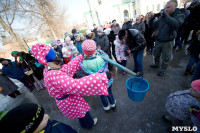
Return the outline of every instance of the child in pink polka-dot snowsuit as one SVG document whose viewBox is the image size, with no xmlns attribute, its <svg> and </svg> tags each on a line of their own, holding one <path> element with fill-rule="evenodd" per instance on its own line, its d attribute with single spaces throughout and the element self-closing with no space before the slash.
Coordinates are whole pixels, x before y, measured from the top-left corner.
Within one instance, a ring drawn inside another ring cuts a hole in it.
<svg viewBox="0 0 200 133">
<path fill-rule="evenodd" d="M 56 53 L 52 48 L 47 45 L 38 43 L 38 44 L 33 45 L 31 49 L 31 53 L 37 58 L 40 63 L 46 66 L 48 66 L 48 70 L 47 68 L 45 68 L 44 73 L 44 79 L 45 85 L 49 93 L 49 95 L 55 98 L 58 108 L 60 109 L 64 116 L 68 117 L 70 119 L 74 119 L 79 118 L 79 121 L 81 125 L 81 127 L 90 128 L 96 124 L 97 122 L 97 118 L 92 118 L 89 112 L 90 108 L 90 107 L 86 102 L 81 96 L 104 95 L 108 95 L 107 89 L 108 87 L 107 83 L 108 81 L 107 75 L 108 77 L 109 75 L 105 73 L 99 74 L 100 73 L 93 74 L 89 76 L 86 76 L 80 79 L 74 79 L 72 78 L 75 72 L 81 69 L 80 64 L 80 63 L 83 59 L 83 58 L 82 54 L 76 57 L 71 61 L 67 64 L 60 66 L 60 63 L 55 63 L 60 61 L 58 57 L 57 57 Z"/>
<path fill-rule="evenodd" d="M 44 81 L 47 89 L 50 95 L 56 99 L 57 98 L 61 98 L 65 96 L 65 95 L 69 95 L 70 96 L 63 100 L 56 100 L 57 105 L 63 114 L 65 116 L 71 119 L 81 118 L 85 116 L 86 112 L 90 111 L 90 107 L 86 102 L 81 96 L 104 95 L 108 95 L 107 88 L 108 88 L 107 84 L 108 80 L 106 74 L 104 73 L 101 74 L 97 73 L 84 77 L 80 79 L 74 79 L 72 78 L 75 72 L 79 70 L 80 68 L 80 63 L 83 59 L 82 55 L 80 55 L 74 59 L 67 64 L 63 65 L 61 69 L 59 70 L 54 70 L 48 71 L 48 69 L 44 69 Z"/>
</svg>

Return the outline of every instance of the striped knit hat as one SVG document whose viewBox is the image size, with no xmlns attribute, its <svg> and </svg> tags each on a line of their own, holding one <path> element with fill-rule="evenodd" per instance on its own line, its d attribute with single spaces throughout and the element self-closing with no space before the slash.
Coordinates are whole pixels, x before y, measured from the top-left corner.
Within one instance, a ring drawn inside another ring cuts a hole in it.
<svg viewBox="0 0 200 133">
<path fill-rule="evenodd" d="M 92 40 L 85 40 L 82 44 L 82 49 L 84 54 L 87 55 L 92 55 L 96 50 L 96 45 L 94 41 Z"/>
</svg>

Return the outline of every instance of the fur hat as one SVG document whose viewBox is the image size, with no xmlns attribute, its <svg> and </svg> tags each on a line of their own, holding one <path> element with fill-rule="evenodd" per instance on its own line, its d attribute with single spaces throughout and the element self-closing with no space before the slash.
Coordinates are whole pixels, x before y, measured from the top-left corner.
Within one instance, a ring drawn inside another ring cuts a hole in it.
<svg viewBox="0 0 200 133">
<path fill-rule="evenodd" d="M 26 103 L 28 104 L 22 104 L 8 112 L 2 119 L 0 122 L 0 129 L 2 133 L 31 133 L 35 131 L 38 127 L 42 121 L 44 116 L 44 109 L 39 105 L 31 103 Z"/>
<path fill-rule="evenodd" d="M 91 32 L 91 30 L 87 30 L 86 33 L 86 35 L 89 35 Z"/>
<path fill-rule="evenodd" d="M 200 92 L 200 80 L 196 80 L 192 82 L 191 85 L 193 89 L 199 92 Z"/>
<path fill-rule="evenodd" d="M 97 30 L 97 32 L 101 32 L 102 33 L 103 32 L 103 28 L 99 27 Z"/>
<path fill-rule="evenodd" d="M 40 64 L 47 65 L 47 62 L 51 62 L 56 58 L 56 54 L 55 50 L 53 50 L 50 46 L 43 44 L 38 43 L 34 45 L 33 45 L 31 49 L 31 54 L 38 60 Z"/>
<path fill-rule="evenodd" d="M 95 50 L 96 52 L 96 45 L 94 41 L 89 39 L 90 40 L 87 40 L 82 43 L 82 47 L 83 53 L 87 55 L 91 55 L 94 54 Z"/>
</svg>

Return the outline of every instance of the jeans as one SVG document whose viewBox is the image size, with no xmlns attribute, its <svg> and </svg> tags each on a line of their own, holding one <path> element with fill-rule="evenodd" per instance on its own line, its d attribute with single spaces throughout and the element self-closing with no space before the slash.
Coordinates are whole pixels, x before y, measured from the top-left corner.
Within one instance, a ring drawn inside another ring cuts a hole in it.
<svg viewBox="0 0 200 133">
<path fill-rule="evenodd" d="M 135 66 L 133 67 L 135 67 L 134 70 L 139 71 L 137 72 L 143 73 L 143 58 L 144 48 L 143 50 L 137 51 L 133 53 L 133 57 Z"/>
<path fill-rule="evenodd" d="M 175 45 L 172 47 L 175 48 L 178 46 L 179 48 L 182 47 L 181 37 L 183 36 L 184 28 L 182 27 L 181 29 L 180 27 L 177 33 L 177 36 L 175 40 Z"/>
<path fill-rule="evenodd" d="M 191 55 L 188 63 L 186 68 L 192 69 L 193 65 L 199 61 L 199 59 L 194 56 Z"/>
<path fill-rule="evenodd" d="M 109 95 L 108 96 L 102 95 L 100 96 L 102 103 L 104 107 L 108 107 L 108 100 L 111 105 L 115 104 L 115 102 L 114 97 L 112 93 L 112 88 L 111 90 L 112 86 L 112 84 L 108 89 L 108 93 Z"/>
<path fill-rule="evenodd" d="M 31 92 L 33 88 L 32 87 L 34 86 L 30 79 L 29 80 L 28 76 L 23 77 L 25 78 L 18 80 L 21 82 L 22 82 Z"/>
<path fill-rule="evenodd" d="M 82 128 L 88 128 L 88 129 L 92 127 L 93 127 L 94 123 L 93 119 L 90 114 L 89 111 L 88 111 L 83 118 L 79 118 L 79 122 Z"/>
<path fill-rule="evenodd" d="M 200 60 L 199 60 L 196 66 L 192 77 L 192 81 L 199 79 L 200 79 Z"/>
<path fill-rule="evenodd" d="M 122 60 L 120 64 L 125 67 L 126 67 L 127 61 L 128 60 Z"/>
</svg>

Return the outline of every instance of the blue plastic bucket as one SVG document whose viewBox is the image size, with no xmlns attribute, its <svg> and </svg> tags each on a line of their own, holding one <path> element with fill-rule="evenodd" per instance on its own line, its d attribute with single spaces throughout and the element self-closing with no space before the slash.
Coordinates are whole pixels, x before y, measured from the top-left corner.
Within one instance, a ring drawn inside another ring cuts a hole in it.
<svg viewBox="0 0 200 133">
<path fill-rule="evenodd" d="M 128 97 L 132 100 L 136 102 L 139 102 L 143 100 L 147 91 L 149 88 L 149 84 L 145 79 L 137 77 L 131 77 L 133 78 L 129 78 L 126 82 L 126 85 L 128 93 Z M 131 85 L 132 83 L 132 87 L 131 89 Z"/>
</svg>

